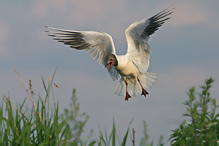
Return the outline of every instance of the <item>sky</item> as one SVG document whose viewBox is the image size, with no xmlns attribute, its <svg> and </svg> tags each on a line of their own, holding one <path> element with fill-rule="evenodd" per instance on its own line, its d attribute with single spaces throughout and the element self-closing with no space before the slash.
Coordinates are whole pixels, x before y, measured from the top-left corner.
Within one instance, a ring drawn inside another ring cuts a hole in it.
<svg viewBox="0 0 219 146">
<path fill-rule="evenodd" d="M 219 40 L 219 8 L 218 10 L 219 1 L 192 0 L 165 0 L 161 1 L 155 0 L 113 0 L 109 1 L 93 0 L 39 0 L 35 1 L 24 0 L 20 1 L 0 1 L 0 91 L 5 94 L 11 97 L 11 100 L 17 103 L 21 102 L 27 95 L 13 68 L 15 66 L 27 84 L 29 79 L 32 79 L 33 89 L 37 95 L 45 95 L 41 79 L 41 75 L 46 79 L 53 74 L 58 65 L 54 81 L 61 87 L 54 90 L 54 94 L 59 98 L 61 109 L 68 108 L 73 87 L 76 88 L 78 97 L 81 107 L 81 111 L 85 112 L 91 116 L 86 126 L 86 130 L 94 129 L 96 133 L 93 137 L 98 136 L 98 129 L 99 125 L 110 132 L 114 117 L 119 135 L 123 136 L 128 126 L 129 122 L 133 119 L 131 127 L 136 129 L 136 143 L 140 143 L 140 139 L 143 135 L 143 119 L 147 122 L 150 139 L 156 144 L 160 135 L 163 135 L 165 144 L 170 144 L 167 140 L 173 129 L 177 128 L 184 118 L 181 115 L 186 112 L 186 108 L 182 103 L 188 98 L 186 93 L 190 87 L 203 85 L 205 79 L 213 77 L 215 81 L 211 90 L 212 96 L 218 101 L 219 89 Z M 118 54 L 125 54 L 127 48 L 124 32 L 127 27 L 132 23 L 152 16 L 173 4 L 175 8 L 170 20 L 169 20 L 157 31 L 149 38 L 149 43 L 151 47 L 151 54 L 149 71 L 158 74 L 158 79 L 153 87 L 148 90 L 149 94 L 146 98 L 140 95 L 132 98 L 128 101 L 124 101 L 124 97 L 117 96 L 113 92 L 117 82 L 112 80 L 103 65 L 99 65 L 84 51 L 76 51 L 62 44 L 52 40 L 45 32 L 45 26 L 74 30 L 87 30 L 102 31 L 106 32 L 112 36 Z"/>
</svg>

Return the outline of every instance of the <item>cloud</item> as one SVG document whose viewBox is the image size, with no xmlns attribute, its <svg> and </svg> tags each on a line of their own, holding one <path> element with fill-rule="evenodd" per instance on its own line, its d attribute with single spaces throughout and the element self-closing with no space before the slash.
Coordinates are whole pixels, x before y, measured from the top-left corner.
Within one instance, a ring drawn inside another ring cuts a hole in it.
<svg viewBox="0 0 219 146">
<path fill-rule="evenodd" d="M 161 77 L 161 81 L 160 81 L 161 86 L 168 86 L 168 89 L 170 86 L 172 90 L 177 91 L 175 90 L 180 90 L 184 88 L 188 88 L 188 86 L 196 85 L 201 82 L 205 79 L 206 75 L 207 74 L 205 70 L 198 67 L 190 66 L 179 66 L 174 68 L 168 72 L 160 75 Z"/>
<path fill-rule="evenodd" d="M 0 19 L 0 33 L 1 31 L 0 36 L 0 41 L 1 43 L 5 41 L 6 41 L 6 40 L 9 36 L 9 28 L 8 24 L 4 21 Z"/>
<path fill-rule="evenodd" d="M 191 25 L 195 25 L 199 24 L 206 23 L 208 19 L 208 13 L 206 9 L 201 5 L 197 2 L 189 1 L 191 2 L 185 1 L 187 2 L 182 1 L 184 2 L 178 3 L 177 2 L 176 7 L 173 14 L 171 20 L 172 18 L 171 24 L 176 27 L 181 27 Z"/>
<path fill-rule="evenodd" d="M 32 10 L 34 15 L 38 18 L 40 18 L 45 17 L 45 16 L 47 12 L 48 6 L 44 4 L 39 0 L 40 1 L 34 1 L 33 4 L 33 10 Z M 46 4 L 46 1 L 45 2 Z"/>
<path fill-rule="evenodd" d="M 219 20 L 214 18 L 218 17 L 218 8 L 213 5 L 218 5 L 218 2 L 214 2 L 210 3 L 206 1 L 207 2 L 201 2 L 197 0 L 192 1 L 186 0 L 183 1 L 178 1 L 176 2 L 174 11 L 171 17 L 170 23 L 173 27 L 177 27 L 196 26 L 204 26 L 215 30 L 216 28 L 218 31 Z"/>
<path fill-rule="evenodd" d="M 45 17 L 51 12 L 49 11 L 55 11 L 68 13 L 68 15 L 72 15 L 73 18 L 90 18 L 90 19 L 103 17 L 105 13 L 110 11 L 114 9 L 119 9 L 122 4 L 122 2 L 119 2 L 115 0 L 109 1 L 102 2 L 104 1 L 96 0 L 91 1 L 89 0 L 83 0 L 79 1 L 73 0 L 50 0 L 46 1 L 42 0 L 40 0 L 33 3 L 33 12 L 36 16 L 40 18 Z M 92 18 L 89 17 L 92 15 Z"/>
<path fill-rule="evenodd" d="M 0 19 L 0 55 L 1 57 L 5 57 L 9 55 L 10 55 L 11 51 L 6 47 L 5 47 L 4 43 L 6 42 L 9 37 L 10 33 L 9 25 L 4 21 Z"/>
</svg>

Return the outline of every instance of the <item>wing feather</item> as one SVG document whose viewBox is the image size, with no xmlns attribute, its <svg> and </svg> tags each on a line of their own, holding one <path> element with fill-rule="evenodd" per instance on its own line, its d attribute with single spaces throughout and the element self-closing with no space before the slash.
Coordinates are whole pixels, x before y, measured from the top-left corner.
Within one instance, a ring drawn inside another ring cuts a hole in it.
<svg viewBox="0 0 219 146">
<path fill-rule="evenodd" d="M 109 34 L 103 32 L 89 31 L 76 31 L 61 29 L 49 27 L 45 27 L 49 30 L 46 31 L 48 34 L 49 37 L 50 35 L 53 39 L 63 43 L 66 45 L 68 45 L 72 48 L 74 48 L 78 50 L 84 50 L 88 52 L 92 57 L 95 60 L 99 63 L 105 65 L 107 62 L 108 56 L 111 54 L 115 54 L 116 56 L 116 53 L 114 45 L 112 38 Z M 110 74 L 113 80 L 118 79 L 119 76 L 117 70 L 116 72 L 115 68 L 112 68 L 110 72 Z"/>
<path fill-rule="evenodd" d="M 127 54 L 126 54 L 131 61 L 135 64 L 141 73 L 145 73 L 147 70 L 149 66 L 150 50 L 151 50 L 149 45 L 148 42 L 149 37 L 157 30 L 158 30 L 161 25 L 167 20 L 171 18 L 168 16 L 172 13 L 174 8 L 168 8 L 164 10 L 153 16 L 148 19 L 144 19 L 140 21 L 136 22 L 135 22 L 128 27 L 125 32 L 126 37 L 127 41 L 128 48 L 127 50 Z"/>
</svg>

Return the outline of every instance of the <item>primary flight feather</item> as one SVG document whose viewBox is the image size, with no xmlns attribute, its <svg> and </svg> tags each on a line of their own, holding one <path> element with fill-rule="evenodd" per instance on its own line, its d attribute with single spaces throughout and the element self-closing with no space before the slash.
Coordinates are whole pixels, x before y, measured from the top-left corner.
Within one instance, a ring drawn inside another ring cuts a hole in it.
<svg viewBox="0 0 219 146">
<path fill-rule="evenodd" d="M 151 49 L 148 43 L 148 40 L 151 34 L 153 34 L 166 20 L 170 19 L 169 15 L 173 12 L 173 8 L 168 8 L 164 10 L 153 16 L 148 19 L 144 19 L 140 21 L 132 23 L 125 31 L 125 34 L 127 42 L 127 53 L 124 55 L 118 55 L 117 56 L 112 37 L 108 34 L 104 32 L 90 31 L 77 31 L 46 27 L 49 36 L 53 37 L 53 39 L 68 45 L 72 48 L 79 50 L 84 50 L 88 52 L 98 63 L 103 64 L 107 68 L 109 73 L 113 80 L 116 80 L 120 78 L 120 80 L 116 86 L 115 93 L 122 96 L 125 96 L 125 100 L 127 100 L 133 96 L 140 94 L 145 96 L 149 93 L 145 90 L 150 88 L 154 83 L 156 79 L 156 74 L 154 73 L 147 72 L 149 65 L 150 51 Z"/>
</svg>

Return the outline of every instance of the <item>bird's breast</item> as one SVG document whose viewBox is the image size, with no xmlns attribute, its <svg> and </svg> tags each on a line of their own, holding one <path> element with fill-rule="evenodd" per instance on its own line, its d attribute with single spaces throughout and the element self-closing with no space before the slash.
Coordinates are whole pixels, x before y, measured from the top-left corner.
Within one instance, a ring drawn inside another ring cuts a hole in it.
<svg viewBox="0 0 219 146">
<path fill-rule="evenodd" d="M 116 68 L 119 73 L 122 77 L 126 76 L 126 77 L 130 76 L 128 77 L 137 77 L 139 72 L 138 71 L 138 70 L 135 65 L 131 62 L 129 61 L 125 61 L 127 62 L 119 62 L 117 67 Z"/>
</svg>

